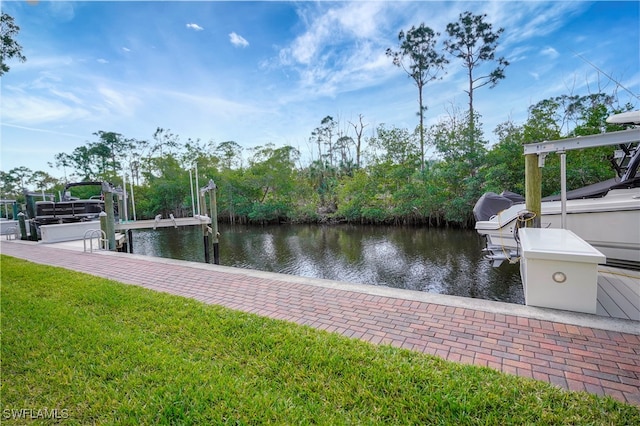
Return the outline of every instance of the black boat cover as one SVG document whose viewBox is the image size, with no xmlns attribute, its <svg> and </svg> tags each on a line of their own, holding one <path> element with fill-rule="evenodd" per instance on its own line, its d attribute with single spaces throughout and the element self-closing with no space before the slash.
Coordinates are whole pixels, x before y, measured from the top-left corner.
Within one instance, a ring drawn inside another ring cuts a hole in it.
<svg viewBox="0 0 640 426">
<path fill-rule="evenodd" d="M 493 192 L 487 192 L 481 196 L 479 200 L 476 203 L 473 209 L 473 213 L 476 221 L 486 221 L 501 211 L 511 207 L 514 203 L 512 200 L 502 195 L 499 195 Z"/>
<path fill-rule="evenodd" d="M 567 200 L 583 199 L 588 198 L 599 198 L 605 196 L 611 188 L 613 186 L 620 182 L 620 178 L 614 178 L 573 190 L 567 192 Z M 560 201 L 562 195 L 558 194 L 542 198 L 542 201 Z"/>
</svg>

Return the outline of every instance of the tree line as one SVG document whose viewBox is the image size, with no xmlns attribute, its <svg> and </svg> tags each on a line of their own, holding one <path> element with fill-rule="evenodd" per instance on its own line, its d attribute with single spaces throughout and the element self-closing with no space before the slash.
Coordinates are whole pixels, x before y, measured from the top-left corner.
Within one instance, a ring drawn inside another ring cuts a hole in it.
<svg viewBox="0 0 640 426">
<path fill-rule="evenodd" d="M 130 139 L 116 132 L 100 131 L 94 133 L 96 140 L 75 148 L 71 153 L 58 153 L 50 165 L 62 171 L 64 178 L 57 179 L 45 172 L 19 167 L 0 174 L 2 197 L 24 201 L 23 188 L 57 194 L 67 181 L 105 180 L 121 186 L 123 173 L 133 185 L 138 218 L 153 218 L 156 214 L 180 216 L 191 215 L 191 188 L 196 168 L 201 187 L 211 178 L 217 184 L 218 215 L 220 220 L 236 223 L 268 223 L 297 222 L 314 223 L 405 224 L 468 227 L 473 225 L 472 207 L 485 191 L 524 191 L 524 167 L 523 144 L 619 130 L 605 121 L 610 114 L 631 110 L 631 105 L 618 105 L 616 95 L 599 93 L 584 96 L 565 95 L 543 100 L 530 107 L 527 121 L 521 124 L 510 121 L 499 124 L 494 131 L 498 141 L 489 148 L 478 125 L 469 127 L 469 115 L 459 110 L 451 111 L 448 117 L 424 130 L 427 147 L 434 153 L 423 164 L 419 128 L 412 130 L 381 124 L 369 137 L 362 134 L 367 125 L 363 115 L 354 123 L 340 123 L 330 116 L 325 116 L 311 133 L 310 140 L 317 157 L 304 163 L 299 150 L 291 146 L 264 145 L 248 149 L 233 141 L 217 143 L 181 138 L 167 129 L 158 128 L 149 140 Z M 567 159 L 567 183 L 569 188 L 576 188 L 610 178 L 613 174 L 609 161 L 613 154 L 613 147 L 571 152 Z M 559 192 L 559 160 L 550 155 L 543 170 L 543 196 Z M 473 120 L 480 124 L 481 117 L 476 113 Z M 339 129 L 354 129 L 350 133 Z M 471 146 L 469 140 L 478 141 Z"/>
</svg>

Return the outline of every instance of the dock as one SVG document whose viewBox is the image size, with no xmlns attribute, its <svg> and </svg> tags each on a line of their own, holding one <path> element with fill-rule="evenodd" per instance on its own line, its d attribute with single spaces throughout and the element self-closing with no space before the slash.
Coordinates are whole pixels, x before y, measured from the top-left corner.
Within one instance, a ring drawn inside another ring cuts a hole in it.
<svg viewBox="0 0 640 426">
<path fill-rule="evenodd" d="M 598 270 L 597 311 L 597 315 L 639 321 L 640 328 L 640 271 L 635 271 L 599 265 Z"/>
<path fill-rule="evenodd" d="M 640 321 L 600 316 L 476 299 L 301 277 L 200 263 L 105 251 L 84 252 L 65 243 L 49 244 L 12 240 L 1 242 L 0 249 L 3 254 L 43 264 L 66 268 L 122 282 L 259 315 L 293 322 L 376 344 L 386 344 L 440 357 L 450 361 L 492 368 L 502 372 L 547 382 L 565 389 L 609 396 L 640 407 Z"/>
<path fill-rule="evenodd" d="M 129 230 L 150 229 L 173 227 L 175 228 L 185 226 L 189 226 L 211 224 L 211 218 L 207 216 L 197 216 L 191 217 L 175 218 L 148 220 L 125 221 L 115 222 L 115 230 L 120 232 Z"/>
</svg>

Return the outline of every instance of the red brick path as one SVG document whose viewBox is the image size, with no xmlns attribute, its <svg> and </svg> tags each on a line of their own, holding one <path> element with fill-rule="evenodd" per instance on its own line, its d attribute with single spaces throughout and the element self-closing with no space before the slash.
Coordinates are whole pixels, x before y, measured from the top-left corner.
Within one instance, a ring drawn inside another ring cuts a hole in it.
<svg viewBox="0 0 640 426">
<path fill-rule="evenodd" d="M 324 286 L 303 284 L 302 279 L 290 280 L 275 274 L 258 274 L 254 272 L 189 262 L 169 261 L 124 254 L 86 253 L 37 244 L 3 241 L 0 248 L 3 254 L 45 264 L 63 267 L 202 301 L 268 317 L 286 320 L 378 344 L 387 344 L 435 355 L 451 361 L 490 367 L 504 372 L 549 382 L 566 389 L 610 396 L 640 406 L 640 336 L 511 315 L 500 314 L 465 308 L 369 294 Z"/>
</svg>

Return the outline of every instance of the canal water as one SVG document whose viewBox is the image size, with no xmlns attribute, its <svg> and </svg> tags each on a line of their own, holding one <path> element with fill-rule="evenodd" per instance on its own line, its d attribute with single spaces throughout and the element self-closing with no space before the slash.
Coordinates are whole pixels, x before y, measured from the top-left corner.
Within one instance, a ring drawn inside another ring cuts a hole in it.
<svg viewBox="0 0 640 426">
<path fill-rule="evenodd" d="M 276 226 L 220 226 L 220 265 L 373 285 L 523 304 L 524 295 L 517 265 L 504 265 L 494 269 L 482 256 L 483 241 L 476 231 L 409 227 L 361 226 L 280 225 Z M 133 231 L 134 253 L 192 261 L 205 261 L 201 229 L 196 227 Z"/>
</svg>

